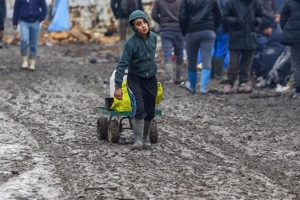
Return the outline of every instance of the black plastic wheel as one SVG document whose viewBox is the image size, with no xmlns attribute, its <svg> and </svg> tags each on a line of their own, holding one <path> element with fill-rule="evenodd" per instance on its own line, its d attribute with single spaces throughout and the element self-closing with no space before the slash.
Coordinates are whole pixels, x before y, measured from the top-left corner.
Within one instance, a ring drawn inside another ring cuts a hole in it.
<svg viewBox="0 0 300 200">
<path fill-rule="evenodd" d="M 158 136 L 157 123 L 154 119 L 152 122 L 151 129 L 149 135 L 151 144 L 152 143 L 157 143 L 158 139 Z"/>
<path fill-rule="evenodd" d="M 108 130 L 108 141 L 114 143 L 118 143 L 120 138 L 119 124 L 117 120 L 116 119 L 109 121 Z"/>
<path fill-rule="evenodd" d="M 108 121 L 106 117 L 100 117 L 97 122 L 97 134 L 98 140 L 102 140 L 107 139 L 108 131 L 108 123 L 107 123 Z"/>
</svg>

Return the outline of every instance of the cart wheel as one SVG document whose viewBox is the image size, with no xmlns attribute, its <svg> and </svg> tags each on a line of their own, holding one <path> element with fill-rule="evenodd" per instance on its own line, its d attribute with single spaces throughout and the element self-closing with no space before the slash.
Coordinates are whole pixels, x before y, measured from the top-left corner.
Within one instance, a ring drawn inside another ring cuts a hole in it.
<svg viewBox="0 0 300 200">
<path fill-rule="evenodd" d="M 114 143 L 118 143 L 119 141 L 120 136 L 119 125 L 118 121 L 116 119 L 109 121 L 108 130 L 108 141 Z"/>
<path fill-rule="evenodd" d="M 97 134 L 98 140 L 108 139 L 107 138 L 107 131 L 108 133 L 107 121 L 108 121 L 106 117 L 100 117 L 97 122 Z"/>
<path fill-rule="evenodd" d="M 149 135 L 151 144 L 152 143 L 157 143 L 158 139 L 157 123 L 154 119 L 152 122 L 151 129 Z"/>
</svg>

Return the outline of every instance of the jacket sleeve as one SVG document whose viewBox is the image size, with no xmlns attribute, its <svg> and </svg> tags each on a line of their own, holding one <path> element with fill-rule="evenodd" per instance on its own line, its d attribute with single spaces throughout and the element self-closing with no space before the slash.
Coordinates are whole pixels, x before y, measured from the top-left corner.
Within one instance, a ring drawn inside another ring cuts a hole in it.
<svg viewBox="0 0 300 200">
<path fill-rule="evenodd" d="M 188 13 L 186 0 L 182 0 L 181 3 L 179 11 L 179 17 L 178 15 L 179 25 L 183 36 L 187 35 L 186 34 L 186 30 L 188 25 Z"/>
<path fill-rule="evenodd" d="M 231 2 L 229 1 L 227 1 L 224 7 L 223 14 L 223 21 L 224 25 L 228 27 L 232 26 L 237 23 L 237 17 L 233 16 L 232 15 L 232 9 Z"/>
<path fill-rule="evenodd" d="M 283 30 L 286 24 L 286 23 L 290 16 L 290 11 L 289 7 L 287 3 L 285 3 L 281 12 L 280 25 L 282 30 Z"/>
<path fill-rule="evenodd" d="M 119 17 L 119 12 L 117 8 L 119 6 L 118 1 L 119 0 L 111 0 L 111 2 L 110 6 L 114 15 L 114 16 L 117 20 Z"/>
<path fill-rule="evenodd" d="M 129 66 L 133 53 L 133 49 L 131 45 L 127 43 L 125 43 L 124 50 L 122 55 L 118 63 L 116 68 L 115 79 L 115 87 L 118 88 L 122 88 L 122 84 L 124 75 L 125 73 L 125 69 Z"/>
<path fill-rule="evenodd" d="M 259 3 L 257 3 L 257 8 L 255 14 L 255 25 L 258 26 L 260 25 L 264 16 L 264 11 L 263 13 L 262 5 Z"/>
<path fill-rule="evenodd" d="M 45 0 L 41 0 L 40 2 L 41 14 L 39 21 L 40 22 L 44 21 L 46 17 L 48 10 L 48 8 Z"/>
<path fill-rule="evenodd" d="M 15 0 L 14 6 L 13 17 L 13 21 L 12 19 L 13 23 L 13 26 L 17 26 L 18 25 L 19 17 L 19 0 Z"/>
<path fill-rule="evenodd" d="M 160 23 L 159 10 L 158 5 L 156 4 L 158 4 L 156 0 L 155 2 L 152 9 L 151 14 L 152 19 L 159 24 Z"/>
<path fill-rule="evenodd" d="M 221 7 L 219 3 L 219 1 L 215 1 L 215 4 L 213 10 L 214 16 L 214 20 L 215 30 L 219 27 L 222 22 L 222 12 Z"/>
</svg>

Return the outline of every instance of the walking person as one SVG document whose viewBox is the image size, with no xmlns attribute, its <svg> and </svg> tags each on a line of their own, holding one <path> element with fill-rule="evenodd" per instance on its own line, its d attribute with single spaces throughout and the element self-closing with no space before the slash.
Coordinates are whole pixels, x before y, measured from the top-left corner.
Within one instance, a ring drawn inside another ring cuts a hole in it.
<svg viewBox="0 0 300 200">
<path fill-rule="evenodd" d="M 128 23 L 128 19 L 130 14 L 135 10 L 139 10 L 143 11 L 143 7 L 142 0 L 111 0 L 111 4 L 110 5 L 115 18 L 116 19 L 118 20 L 118 24 L 119 44 L 119 55 L 121 56 L 126 39 L 132 34 L 132 31 Z"/>
<path fill-rule="evenodd" d="M 3 46 L 3 40 L 2 42 L 4 35 L 5 22 L 6 12 L 6 1 L 4 0 L 0 0 L 0 48 L 4 47 Z"/>
<path fill-rule="evenodd" d="M 283 31 L 281 38 L 281 42 L 282 44 L 290 46 L 291 58 L 291 65 L 294 77 L 294 81 L 295 93 L 292 98 L 299 98 L 300 100 L 300 54 L 299 56 L 300 48 L 300 0 L 289 0 L 291 1 L 286 1 L 282 9 L 281 15 L 281 19 L 280 24 Z"/>
<path fill-rule="evenodd" d="M 47 6 L 45 0 L 15 0 L 13 15 L 13 29 L 17 30 L 17 25 L 20 24 L 21 42 L 20 46 L 20 50 L 23 62 L 22 63 L 22 69 L 26 69 L 35 70 L 36 57 L 37 53 L 37 49 L 39 33 L 40 23 L 45 19 L 47 12 Z M 29 54 L 27 53 L 29 48 Z"/>
<path fill-rule="evenodd" d="M 150 31 L 149 20 L 146 14 L 142 11 L 136 9 L 129 17 L 129 23 L 134 32 L 127 40 L 124 46 L 124 50 L 116 68 L 115 79 L 115 86 L 114 97 L 120 100 L 122 99 L 122 83 L 125 70 L 128 67 L 128 74 L 127 79 L 129 95 L 132 103 L 133 111 L 133 125 L 134 143 L 131 150 L 138 150 L 151 148 L 151 145 L 149 135 L 151 129 L 152 121 L 155 116 L 155 101 L 157 93 L 157 78 L 156 80 L 157 67 L 155 57 L 157 42 L 157 38 L 156 34 Z"/>
<path fill-rule="evenodd" d="M 226 81 L 223 90 L 224 94 L 232 94 L 234 85 L 238 75 L 239 75 L 239 81 L 237 89 L 237 92 L 242 93 L 248 93 L 252 92 L 252 88 L 249 84 L 250 75 L 250 71 L 254 54 L 257 44 L 256 28 L 258 27 L 262 19 L 263 15 L 263 11 L 260 3 L 256 0 L 228 0 L 224 8 L 224 14 L 223 18 L 225 26 L 229 27 L 229 42 L 230 58 Z"/>
<path fill-rule="evenodd" d="M 210 81 L 211 73 L 211 65 L 212 51 L 214 44 L 216 36 L 215 32 L 221 23 L 222 19 L 222 12 L 220 7 L 219 0 L 209 0 L 211 1 L 203 0 L 192 1 L 188 0 L 182 0 L 181 2 L 179 14 L 179 22 L 181 31 L 184 37 L 185 35 L 186 48 L 188 59 L 188 81 L 184 84 L 187 90 L 192 93 L 196 93 L 197 73 L 197 67 L 198 51 L 200 47 L 202 62 L 201 81 L 200 94 L 206 94 L 208 85 Z"/>
<path fill-rule="evenodd" d="M 223 24 L 221 24 L 216 31 L 216 37 L 214 46 L 213 50 L 212 59 L 212 63 L 211 78 L 222 78 L 223 68 L 225 59 L 228 53 L 228 34 L 226 29 Z M 222 11 L 227 1 L 228 0 L 219 0 Z"/>
<path fill-rule="evenodd" d="M 174 82 L 176 84 L 180 84 L 182 80 L 181 74 L 183 66 L 183 60 L 184 38 L 180 29 L 178 20 L 178 16 L 180 5 L 181 0 L 156 0 L 152 9 L 151 16 L 154 21 L 159 24 L 160 28 L 160 32 L 163 53 L 165 70 L 166 75 L 165 78 L 165 83 L 170 83 Z M 174 69 L 172 61 L 172 55 L 173 51 L 176 58 L 175 79 L 174 81 L 173 74 Z"/>
</svg>

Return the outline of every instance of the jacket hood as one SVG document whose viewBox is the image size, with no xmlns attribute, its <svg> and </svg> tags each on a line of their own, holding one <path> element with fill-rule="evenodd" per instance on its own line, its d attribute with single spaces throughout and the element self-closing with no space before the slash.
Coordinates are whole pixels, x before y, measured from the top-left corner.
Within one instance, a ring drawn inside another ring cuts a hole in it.
<svg viewBox="0 0 300 200">
<path fill-rule="evenodd" d="M 129 22 L 131 26 L 132 22 L 132 21 L 138 18 L 142 18 L 146 20 L 149 25 L 149 20 L 147 16 L 143 11 L 139 10 L 136 10 L 132 12 L 129 17 Z"/>
</svg>

